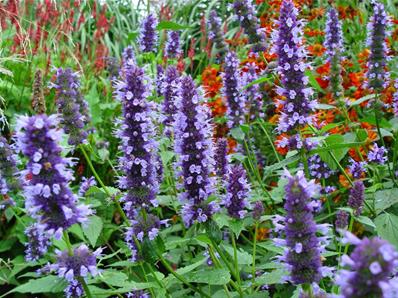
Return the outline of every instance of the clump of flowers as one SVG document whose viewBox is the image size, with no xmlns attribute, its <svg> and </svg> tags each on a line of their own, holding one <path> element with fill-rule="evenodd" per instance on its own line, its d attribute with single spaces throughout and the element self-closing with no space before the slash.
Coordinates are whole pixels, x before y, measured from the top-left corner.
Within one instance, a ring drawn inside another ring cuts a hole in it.
<svg viewBox="0 0 398 298">
<path fill-rule="evenodd" d="M 349 197 L 348 202 L 348 206 L 349 206 L 354 209 L 354 213 L 357 217 L 361 214 L 363 206 L 364 200 L 364 195 L 365 187 L 362 181 L 361 180 L 357 180 L 356 182 L 355 180 L 353 187 L 351 188 Z"/>
<path fill-rule="evenodd" d="M 359 179 L 361 178 L 363 173 L 366 171 L 365 166 L 366 166 L 366 162 L 358 162 L 353 159 L 350 160 L 351 163 L 349 167 L 349 170 L 354 179 Z"/>
<path fill-rule="evenodd" d="M 167 42 L 165 48 L 166 52 L 166 56 L 169 58 L 177 58 L 182 54 L 182 50 L 180 44 L 180 32 L 178 31 L 169 31 L 167 35 Z"/>
<path fill-rule="evenodd" d="M 308 159 L 308 164 L 309 170 L 311 177 L 315 178 L 320 179 L 324 178 L 325 179 L 329 178 L 334 172 L 329 167 L 326 163 L 322 161 L 320 156 L 316 154 L 311 156 Z"/>
<path fill-rule="evenodd" d="M 209 197 L 215 192 L 215 178 L 210 175 L 213 171 L 214 165 L 214 157 L 211 138 L 212 132 L 209 118 L 210 112 L 207 107 L 201 104 L 201 99 L 192 78 L 190 76 L 181 78 L 177 104 L 178 112 L 175 119 L 175 150 L 178 156 L 178 161 L 177 166 L 180 170 L 179 176 L 183 177 L 183 182 L 179 187 L 182 191 L 178 197 L 184 205 L 182 212 L 184 223 L 189 227 L 194 221 L 205 222 L 217 211 L 218 207 L 215 201 L 209 202 Z"/>
<path fill-rule="evenodd" d="M 17 175 L 16 161 L 16 157 L 7 141 L 4 137 L 0 136 L 0 194 L 5 195 L 10 191 L 13 191 L 19 189 L 20 183 L 16 175 Z"/>
<path fill-rule="evenodd" d="M 222 91 L 223 95 L 226 99 L 227 105 L 228 125 L 230 128 L 239 126 L 244 123 L 246 111 L 246 99 L 243 93 L 241 92 L 243 85 L 242 79 L 239 72 L 239 61 L 235 52 L 228 52 L 225 58 L 224 71 L 222 78 L 223 78 L 223 86 Z"/>
<path fill-rule="evenodd" d="M 232 10 L 233 8 L 235 14 L 235 18 L 239 21 L 242 28 L 243 28 L 249 39 L 249 44 L 253 45 L 252 50 L 257 53 L 257 52 L 261 52 L 266 50 L 266 41 L 265 43 L 266 36 L 264 30 L 260 26 L 258 19 L 256 15 L 256 11 L 253 5 L 252 0 L 236 0 L 231 4 Z"/>
<path fill-rule="evenodd" d="M 230 168 L 227 179 L 226 189 L 226 193 L 223 199 L 222 203 L 225 207 L 229 215 L 234 218 L 243 219 L 247 211 L 244 209 L 248 207 L 248 198 L 250 191 L 250 186 L 247 180 L 246 173 L 245 169 L 240 165 L 235 165 Z"/>
<path fill-rule="evenodd" d="M 385 164 L 385 163 L 387 160 L 387 156 L 384 155 L 388 152 L 387 151 L 384 146 L 378 147 L 377 143 L 375 143 L 372 148 L 370 152 L 369 150 L 368 156 L 368 160 L 371 162 L 373 162 L 379 164 Z"/>
<path fill-rule="evenodd" d="M 395 274 L 398 263 L 398 253 L 390 243 L 377 237 L 371 238 L 365 238 L 361 240 L 352 234 L 346 231 L 345 233 L 344 242 L 354 244 L 355 248 L 349 257 L 347 254 L 342 257 L 342 263 L 347 269 L 341 269 L 336 278 L 336 282 L 341 288 L 341 297 L 347 298 L 362 297 L 395 297 L 398 292 L 398 280 L 390 278 Z"/>
<path fill-rule="evenodd" d="M 162 109 L 163 113 L 165 117 L 163 121 L 165 128 L 165 132 L 167 135 L 171 135 L 172 129 L 171 127 L 174 121 L 174 116 L 177 112 L 176 103 L 176 99 L 178 91 L 178 84 L 180 75 L 176 67 L 172 65 L 167 67 L 166 72 L 163 78 L 161 88 L 161 93 L 164 97 Z"/>
<path fill-rule="evenodd" d="M 156 33 L 156 28 L 158 24 L 158 20 L 157 19 L 153 14 L 149 14 L 142 22 L 139 37 L 139 42 L 141 51 L 145 53 L 150 52 L 154 52 L 157 46 L 158 38 L 157 31 Z"/>
<path fill-rule="evenodd" d="M 217 53 L 222 59 L 228 50 L 227 45 L 224 39 L 222 30 L 221 25 L 221 19 L 222 18 L 218 17 L 216 10 L 212 10 L 209 15 L 208 25 L 209 29 L 209 33 L 208 35 L 210 40 L 214 42 Z"/>
<path fill-rule="evenodd" d="M 121 200 L 124 204 L 124 208 L 129 219 L 133 219 L 137 212 L 141 208 L 147 208 L 152 205 L 157 205 L 155 197 L 158 189 L 157 175 L 156 170 L 157 164 L 157 160 L 155 152 L 156 148 L 156 143 L 154 139 L 155 132 L 151 113 L 152 107 L 147 98 L 149 95 L 148 83 L 150 79 L 145 76 L 143 69 L 133 64 L 126 66 L 123 70 L 124 74 L 123 81 L 118 82 L 115 87 L 116 89 L 115 93 L 118 100 L 122 101 L 122 111 L 123 117 L 122 122 L 117 134 L 121 141 L 120 149 L 123 153 L 119 160 L 121 169 L 123 176 L 119 177 L 119 186 L 128 191 Z"/>
</svg>

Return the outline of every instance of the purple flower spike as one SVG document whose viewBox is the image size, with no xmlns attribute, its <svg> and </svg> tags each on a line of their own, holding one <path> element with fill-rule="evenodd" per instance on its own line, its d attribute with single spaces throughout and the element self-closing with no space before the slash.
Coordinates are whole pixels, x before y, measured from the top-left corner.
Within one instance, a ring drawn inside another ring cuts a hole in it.
<svg viewBox="0 0 398 298">
<path fill-rule="evenodd" d="M 278 72 L 281 77 L 282 87 L 277 88 L 277 94 L 285 98 L 279 102 L 283 107 L 280 119 L 278 125 L 278 132 L 285 132 L 306 124 L 313 124 L 314 116 L 310 113 L 314 111 L 316 104 L 316 100 L 310 100 L 314 90 L 307 86 L 308 80 L 304 73 L 308 66 L 304 59 L 307 55 L 306 51 L 302 45 L 302 33 L 304 25 L 302 21 L 297 19 L 298 11 L 291 0 L 285 0 L 282 4 L 279 21 L 279 31 L 273 31 L 272 36 L 274 42 L 274 46 L 272 52 L 278 54 Z"/>
<path fill-rule="evenodd" d="M 253 120 L 257 118 L 261 118 L 265 116 L 263 109 L 263 96 L 260 91 L 260 84 L 254 84 L 246 89 L 248 105 L 250 106 L 250 119 Z M 254 63 L 248 64 L 248 70 L 245 76 L 245 86 L 253 82 L 258 78 L 257 71 L 257 67 Z"/>
<path fill-rule="evenodd" d="M 327 14 L 327 18 L 325 32 L 326 32 L 325 45 L 327 57 L 327 61 L 329 62 L 331 67 L 330 76 L 330 89 L 334 96 L 338 99 L 342 94 L 342 89 L 341 62 L 341 55 L 343 47 L 343 38 L 341 22 L 340 22 L 337 10 L 333 8 L 330 8 Z"/>
<path fill-rule="evenodd" d="M 16 175 L 17 175 L 16 161 L 16 157 L 12 149 L 4 137 L 0 136 L 0 194 L 5 195 L 10 191 L 14 191 L 20 189 L 20 183 Z"/>
<path fill-rule="evenodd" d="M 146 292 L 145 292 L 142 290 L 134 290 L 136 291 L 129 292 L 126 297 L 129 298 L 150 298 L 150 295 Z"/>
<path fill-rule="evenodd" d="M 167 35 L 166 52 L 167 59 L 168 58 L 178 58 L 182 53 L 182 52 L 180 44 L 180 32 L 178 31 L 169 31 Z"/>
<path fill-rule="evenodd" d="M 214 42 L 217 53 L 222 58 L 228 50 L 227 45 L 224 39 L 222 29 L 221 27 L 222 23 L 220 16 L 219 18 L 215 10 L 212 10 L 209 15 L 208 26 L 209 30 L 209 34 L 208 35 L 210 40 Z"/>
<path fill-rule="evenodd" d="M 366 75 L 367 79 L 367 87 L 376 91 L 380 91 L 388 86 L 390 77 L 388 72 L 386 70 L 388 50 L 386 40 L 388 33 L 388 28 L 390 21 L 387 15 L 383 4 L 373 0 L 374 13 L 367 27 L 368 32 L 367 45 L 370 49 L 370 56 L 367 64 L 368 70 Z"/>
<path fill-rule="evenodd" d="M 396 79 L 394 83 L 394 86 L 397 91 L 393 94 L 393 101 L 392 105 L 393 109 L 393 112 L 396 117 L 398 117 L 398 79 Z"/>
<path fill-rule="evenodd" d="M 260 201 L 256 201 L 253 208 L 252 215 L 254 219 L 258 221 L 264 213 L 264 204 Z"/>
<path fill-rule="evenodd" d="M 28 239 L 28 243 L 26 244 L 25 257 L 28 262 L 36 261 L 46 253 L 51 243 L 49 236 L 46 231 L 47 226 L 45 224 L 35 223 L 29 227 L 24 231 Z"/>
<path fill-rule="evenodd" d="M 360 179 L 362 175 L 366 170 L 365 165 L 366 167 L 366 162 L 356 162 L 355 160 L 351 159 L 350 161 L 351 163 L 349 167 L 349 170 L 353 177 L 353 178 L 358 179 Z"/>
<path fill-rule="evenodd" d="M 246 111 L 246 100 L 245 96 L 241 92 L 243 85 L 242 79 L 240 75 L 239 68 L 239 60 L 234 52 L 228 52 L 225 58 L 224 70 L 223 77 L 223 86 L 222 91 L 223 95 L 226 99 L 227 104 L 228 126 L 231 128 L 236 127 L 244 123 Z"/>
<path fill-rule="evenodd" d="M 56 99 L 58 111 L 61 115 L 61 124 L 65 132 L 69 137 L 68 141 L 69 145 L 76 146 L 87 141 L 87 132 L 85 129 L 86 124 L 90 121 L 88 110 L 88 104 L 80 92 L 80 83 L 78 74 L 73 72 L 70 68 L 65 69 L 59 68 L 56 73 L 56 82 L 50 86 L 56 89 Z"/>
<path fill-rule="evenodd" d="M 161 97 L 163 94 L 162 90 L 163 88 L 163 84 L 165 72 L 163 66 L 159 64 L 157 64 L 156 69 L 157 67 L 156 78 L 156 92 L 158 97 Z"/>
<path fill-rule="evenodd" d="M 85 196 L 86 192 L 93 186 L 97 185 L 95 178 L 93 176 L 89 178 L 83 177 L 82 180 L 78 193 L 79 196 L 81 197 Z"/>
<path fill-rule="evenodd" d="M 16 139 L 18 150 L 26 156 L 28 161 L 26 170 L 21 172 L 21 177 L 25 177 L 24 194 L 26 199 L 25 204 L 27 212 L 39 222 L 47 224 L 47 229 L 50 234 L 55 233 L 56 238 L 60 237 L 64 229 L 68 228 L 75 223 L 84 223 L 92 212 L 86 205 L 78 205 L 77 196 L 73 194 L 69 186 L 70 181 L 73 180 L 73 172 L 68 168 L 74 164 L 71 159 L 65 158 L 61 156 L 62 148 L 58 145 L 62 137 L 62 130 L 57 129 L 59 122 L 56 116 L 47 116 L 42 114 L 30 117 L 22 116 L 18 118 L 16 128 Z"/>
<path fill-rule="evenodd" d="M 135 65 L 130 65 L 124 69 L 124 80 L 117 83 L 115 92 L 117 99 L 122 102 L 122 110 L 123 118 L 121 126 L 117 133 L 118 137 L 122 140 L 120 148 L 123 153 L 119 160 L 120 166 L 123 176 L 119 178 L 119 187 L 128 191 L 121 200 L 124 204 L 124 208 L 129 219 L 133 219 L 135 215 L 140 208 L 147 208 L 152 205 L 157 206 L 156 197 L 158 189 L 157 175 L 156 170 L 157 166 L 155 134 L 155 129 L 152 120 L 152 115 L 151 110 L 155 110 L 147 99 L 150 94 L 148 88 L 149 80 L 145 75 L 143 70 Z"/>
<path fill-rule="evenodd" d="M 222 203 L 225 207 L 229 215 L 234 218 L 243 219 L 247 211 L 244 209 L 249 205 L 247 200 L 250 193 L 250 186 L 248 183 L 245 169 L 240 165 L 232 166 L 228 174 L 226 189 L 226 193 L 223 199 Z"/>
<path fill-rule="evenodd" d="M 164 98 L 162 109 L 163 109 L 163 113 L 165 117 L 163 123 L 165 127 L 165 131 L 166 135 L 170 136 L 172 132 L 172 125 L 174 121 L 174 116 L 177 112 L 176 103 L 176 99 L 178 91 L 178 84 L 180 75 L 176 67 L 172 65 L 167 67 L 165 75 L 162 84 L 161 89 L 161 93 Z"/>
<path fill-rule="evenodd" d="M 349 214 L 346 212 L 342 210 L 338 210 L 336 214 L 336 218 L 335 225 L 337 229 L 345 229 L 348 225 Z"/>
<path fill-rule="evenodd" d="M 126 68 L 126 65 L 132 65 L 136 63 L 135 52 L 134 53 L 134 48 L 130 45 L 131 46 L 127 46 L 123 51 L 122 56 L 122 63 Z"/>
<path fill-rule="evenodd" d="M 229 161 L 228 154 L 228 143 L 227 139 L 223 138 L 219 138 L 216 143 L 215 154 L 215 162 L 216 172 L 219 179 L 224 180 L 226 177 L 228 170 L 228 165 Z"/>
<path fill-rule="evenodd" d="M 328 237 L 317 237 L 316 233 L 319 232 L 326 235 L 328 227 L 327 225 L 317 225 L 314 220 L 313 213 L 316 206 L 313 204 L 312 197 L 319 193 L 319 186 L 315 184 L 313 180 L 309 181 L 306 180 L 302 171 L 300 171 L 293 177 L 287 170 L 285 174 L 288 180 L 285 190 L 285 202 L 284 207 L 287 213 L 285 217 L 279 216 L 274 217 L 275 232 L 281 232 L 285 235 L 286 239 L 274 239 L 274 242 L 278 245 L 286 247 L 286 254 L 279 259 L 285 262 L 290 272 L 290 280 L 295 284 L 309 284 L 319 282 L 324 272 L 327 272 L 326 268 L 321 265 L 321 253 L 325 248 L 328 243 Z"/>
<path fill-rule="evenodd" d="M 342 257 L 342 265 L 347 267 L 339 272 L 336 278 L 336 284 L 340 286 L 341 290 L 340 297 L 346 298 L 373 297 L 380 297 L 384 298 L 393 297 L 397 297 L 398 291 L 398 282 L 397 278 L 391 279 L 394 274 L 398 264 L 398 253 L 390 243 L 377 237 L 371 239 L 365 238 L 361 240 L 352 234 L 346 231 L 345 236 L 349 242 L 354 242 L 355 248 L 349 257 L 347 254 Z"/>
<path fill-rule="evenodd" d="M 316 154 L 309 157 L 308 160 L 309 169 L 311 177 L 318 179 L 322 179 L 323 178 L 327 179 L 328 178 L 335 173 L 333 172 L 326 163 L 322 161 L 320 156 Z"/>
<path fill-rule="evenodd" d="M 153 14 L 150 14 L 142 21 L 141 26 L 139 40 L 140 47 L 141 51 L 145 53 L 148 52 L 154 52 L 157 46 L 158 39 L 158 35 L 156 31 L 156 28 L 158 24 L 158 20 L 157 19 Z"/>
<path fill-rule="evenodd" d="M 377 143 L 375 143 L 371 151 L 369 151 L 368 155 L 368 159 L 371 163 L 372 162 L 379 164 L 385 164 L 385 163 L 387 160 L 387 156 L 385 156 L 387 152 L 387 151 L 384 146 L 378 147 Z"/>
<path fill-rule="evenodd" d="M 354 209 L 354 213 L 357 217 L 361 214 L 364 202 L 364 194 L 365 188 L 363 182 L 360 180 L 356 180 L 358 181 L 355 181 L 353 186 L 350 191 L 350 195 L 348 201 L 348 206 Z"/>
<path fill-rule="evenodd" d="M 177 103 L 178 112 L 175 119 L 175 150 L 178 156 L 178 160 L 177 167 L 182 171 L 177 175 L 182 177 L 183 182 L 179 187 L 182 191 L 179 196 L 180 201 L 184 203 L 182 213 L 185 225 L 189 226 L 194 222 L 205 222 L 219 209 L 215 201 L 208 202 L 209 197 L 215 192 L 215 177 L 211 176 L 214 166 L 214 157 L 212 145 L 212 128 L 210 122 L 210 112 L 206 105 L 202 105 L 200 96 L 192 78 L 190 76 L 181 78 L 178 98 Z"/>
<path fill-rule="evenodd" d="M 256 11 L 252 3 L 252 0 L 236 0 L 230 5 L 234 11 L 236 20 L 240 22 L 241 27 L 243 28 L 249 39 L 249 43 L 253 45 L 252 50 L 257 53 L 257 52 L 261 52 L 266 50 L 266 43 L 265 41 L 266 37 L 265 32 L 260 26 L 258 19 L 256 15 Z"/>
</svg>

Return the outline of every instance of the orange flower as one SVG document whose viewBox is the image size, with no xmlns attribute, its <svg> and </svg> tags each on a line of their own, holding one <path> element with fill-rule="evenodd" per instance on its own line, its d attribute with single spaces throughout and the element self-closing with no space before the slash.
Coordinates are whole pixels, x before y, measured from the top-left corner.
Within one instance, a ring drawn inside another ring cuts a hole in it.
<svg viewBox="0 0 398 298">
<path fill-rule="evenodd" d="M 276 140 L 275 141 L 275 148 L 278 153 L 282 155 L 286 155 L 288 152 L 288 148 L 286 147 L 280 147 L 280 145 L 279 145 L 283 138 L 288 137 L 288 135 L 284 133 L 278 135 Z"/>
<path fill-rule="evenodd" d="M 304 34 L 310 37 L 324 36 L 325 34 L 325 32 L 317 29 L 305 28 L 304 30 Z"/>
<path fill-rule="evenodd" d="M 312 56 L 316 56 L 321 57 L 324 53 L 326 51 L 325 47 L 322 46 L 324 45 L 316 43 L 318 44 L 316 44 L 308 46 L 308 50 Z"/>
<path fill-rule="evenodd" d="M 261 241 L 267 239 L 269 236 L 269 231 L 270 231 L 269 229 L 264 227 L 259 227 L 257 231 L 257 235 L 256 239 L 257 241 Z"/>
<path fill-rule="evenodd" d="M 220 76 L 218 74 L 218 69 L 211 66 L 207 66 L 204 70 L 202 74 L 202 79 L 203 87 L 205 91 L 205 96 L 211 98 L 215 97 L 219 92 L 222 86 L 222 80 Z"/>
<path fill-rule="evenodd" d="M 225 104 L 221 98 L 219 97 L 218 96 L 215 100 L 207 102 L 207 104 L 210 108 L 212 112 L 212 116 L 215 117 L 221 117 L 225 115 L 227 108 Z"/>
</svg>

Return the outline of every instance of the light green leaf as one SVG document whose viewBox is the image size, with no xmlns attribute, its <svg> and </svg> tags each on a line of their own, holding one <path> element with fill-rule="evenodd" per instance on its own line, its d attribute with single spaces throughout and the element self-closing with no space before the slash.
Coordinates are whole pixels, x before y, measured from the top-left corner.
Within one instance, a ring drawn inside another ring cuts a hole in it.
<svg viewBox="0 0 398 298">
<path fill-rule="evenodd" d="M 27 293 L 31 294 L 42 293 L 59 293 L 63 291 L 67 285 L 66 281 L 56 276 L 50 276 L 46 276 L 41 278 L 28 280 L 28 282 L 15 288 L 10 292 Z"/>
<path fill-rule="evenodd" d="M 166 30 L 164 29 L 171 30 L 178 30 L 189 29 L 190 27 L 191 26 L 181 25 L 171 21 L 162 21 L 158 24 L 157 29 L 158 30 Z"/>
<path fill-rule="evenodd" d="M 377 217 L 374 221 L 375 222 L 377 234 L 382 238 L 388 241 L 392 244 L 397 248 L 398 248 L 398 216 L 395 215 L 390 213 L 385 212 Z"/>
<path fill-rule="evenodd" d="M 86 227 L 83 227 L 83 232 L 84 234 L 87 238 L 92 246 L 93 247 L 95 247 L 97 240 L 100 235 L 103 228 L 103 223 L 101 218 L 95 215 L 94 215 L 89 218 L 89 219 L 88 223 Z"/>
<path fill-rule="evenodd" d="M 211 270 L 205 269 L 200 271 L 192 272 L 189 273 L 183 276 L 190 282 L 202 283 L 210 285 L 223 285 L 227 284 L 230 280 L 230 274 L 228 270 L 226 269 L 213 269 Z"/>
<path fill-rule="evenodd" d="M 375 210 L 377 214 L 378 214 L 392 206 L 397 203 L 398 203 L 398 188 L 392 188 L 394 189 L 389 189 L 379 190 L 375 192 Z"/>
</svg>

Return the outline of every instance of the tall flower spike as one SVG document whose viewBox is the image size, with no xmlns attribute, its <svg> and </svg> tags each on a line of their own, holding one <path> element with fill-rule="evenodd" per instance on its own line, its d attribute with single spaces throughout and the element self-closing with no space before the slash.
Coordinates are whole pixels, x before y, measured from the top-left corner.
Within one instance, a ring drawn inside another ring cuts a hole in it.
<svg viewBox="0 0 398 298">
<path fill-rule="evenodd" d="M 117 82 L 115 92 L 117 99 L 121 101 L 123 118 L 121 126 L 117 133 L 121 140 L 121 144 L 120 148 L 123 153 L 119 160 L 120 164 L 120 168 L 124 176 L 119 178 L 119 186 L 128 191 L 122 199 L 127 216 L 132 220 L 139 209 L 140 208 L 146 208 L 152 205 L 156 205 L 156 196 L 158 188 L 156 169 L 157 161 L 155 154 L 156 144 L 154 140 L 155 134 L 155 129 L 152 120 L 151 110 L 153 110 L 151 103 L 146 100 L 150 93 L 148 88 L 150 79 L 145 76 L 143 69 L 133 64 L 125 67 L 123 81 Z"/>
<path fill-rule="evenodd" d="M 164 96 L 163 95 L 163 90 L 162 92 L 163 87 L 163 83 L 165 74 L 164 71 L 165 73 L 163 66 L 159 64 L 157 64 L 156 69 L 157 67 L 156 78 L 156 82 L 155 80 L 156 86 L 156 92 L 158 97 Z"/>
<path fill-rule="evenodd" d="M 340 297 L 346 298 L 373 297 L 380 297 L 384 298 L 393 297 L 397 297 L 398 291 L 398 279 L 390 279 L 395 273 L 398 263 L 398 253 L 390 243 L 377 237 L 371 239 L 365 238 L 361 240 L 352 234 L 346 231 L 344 241 L 355 245 L 355 248 L 349 257 L 347 254 L 342 257 L 342 265 L 348 268 L 340 270 L 336 278 L 336 284 L 340 286 L 341 290 Z"/>
<path fill-rule="evenodd" d="M 43 114 L 46 113 L 46 105 L 44 96 L 43 91 L 43 77 L 42 70 L 38 69 L 35 74 L 34 79 L 32 97 L 31 104 L 32 102 L 32 107 L 35 112 L 39 114 Z"/>
<path fill-rule="evenodd" d="M 49 236 L 46 230 L 47 225 L 39 223 L 35 223 L 25 229 L 25 233 L 28 239 L 28 243 L 25 244 L 26 248 L 25 253 L 25 257 L 28 262 L 35 261 L 44 255 L 47 251 L 51 243 Z"/>
<path fill-rule="evenodd" d="M 248 104 L 250 108 L 249 115 L 250 113 L 250 119 L 253 120 L 259 117 L 261 118 L 265 115 L 263 111 L 263 96 L 260 91 L 260 84 L 254 84 L 246 89 L 247 97 Z M 257 66 L 253 63 L 247 64 L 248 70 L 245 74 L 245 86 L 253 82 L 258 79 L 257 70 Z"/>
<path fill-rule="evenodd" d="M 338 13 L 335 8 L 330 8 L 327 14 L 327 18 L 325 31 L 326 31 L 325 45 L 327 57 L 327 60 L 330 65 L 330 73 L 329 77 L 330 83 L 330 90 L 336 99 L 342 96 L 342 87 L 341 64 L 341 55 L 343 47 L 343 38 L 341 22 L 339 20 Z"/>
<path fill-rule="evenodd" d="M 178 58 L 182 53 L 180 42 L 180 32 L 178 31 L 176 31 L 172 30 L 174 31 L 169 31 L 167 35 L 166 52 L 166 56 L 169 58 Z"/>
<path fill-rule="evenodd" d="M 235 18 L 239 21 L 242 28 L 243 28 L 249 39 L 249 44 L 253 45 L 252 50 L 257 53 L 257 52 L 261 52 L 266 50 L 266 37 L 264 29 L 261 28 L 258 19 L 256 15 L 256 11 L 252 3 L 252 0 L 236 0 L 230 5 L 233 9 L 235 14 Z"/>
<path fill-rule="evenodd" d="M 394 115 L 396 116 L 394 117 L 398 117 L 398 79 L 396 79 L 394 83 L 394 88 L 395 86 L 396 91 L 393 95 L 392 106 Z"/>
<path fill-rule="evenodd" d="M 0 194 L 5 195 L 10 191 L 14 191 L 20 188 L 20 182 L 16 175 L 17 175 L 16 161 L 16 157 L 12 149 L 4 137 L 0 136 Z"/>
<path fill-rule="evenodd" d="M 236 127 L 244 123 L 246 111 L 246 100 L 245 96 L 240 92 L 243 86 L 242 79 L 239 72 L 239 60 L 234 52 L 228 52 L 225 58 L 224 71 L 222 75 L 223 81 L 223 86 L 222 91 L 223 95 L 226 99 L 227 104 L 228 126 L 231 128 Z"/>
<path fill-rule="evenodd" d="M 136 60 L 134 50 L 134 48 L 130 45 L 131 46 L 127 46 L 123 51 L 122 56 L 122 61 L 123 65 L 130 65 L 135 64 Z"/>
<path fill-rule="evenodd" d="M 73 194 L 69 186 L 70 181 L 73 180 L 73 174 L 69 167 L 73 165 L 72 159 L 61 157 L 62 148 L 59 146 L 62 136 L 62 131 L 57 128 L 59 123 L 58 118 L 53 115 L 48 117 L 45 114 L 29 117 L 22 116 L 18 118 L 16 129 L 16 138 L 18 150 L 24 154 L 28 159 L 26 170 L 21 172 L 21 177 L 25 177 L 24 194 L 26 199 L 25 206 L 27 212 L 39 222 L 46 225 L 46 230 L 51 234 L 55 234 L 55 238 L 59 238 L 64 230 L 76 223 L 84 223 L 92 212 L 86 205 L 78 205 L 78 201 L 77 196 Z"/>
<path fill-rule="evenodd" d="M 248 198 L 250 191 L 250 186 L 248 183 L 245 169 L 240 165 L 234 165 L 229 170 L 226 188 L 226 193 L 223 199 L 222 203 L 227 210 L 228 214 L 232 217 L 240 219 L 244 218 L 244 217 L 247 212 L 245 209 L 249 206 L 248 202 Z"/>
<path fill-rule="evenodd" d="M 216 173 L 219 179 L 222 181 L 225 179 L 228 171 L 228 165 L 229 161 L 228 154 L 228 143 L 227 139 L 223 138 L 219 138 L 216 143 L 215 154 L 215 161 Z"/>
<path fill-rule="evenodd" d="M 162 109 L 165 117 L 163 123 L 165 127 L 165 131 L 166 135 L 170 136 L 172 132 L 172 125 L 174 121 L 174 116 L 177 112 L 176 103 L 176 99 L 178 91 L 178 84 L 180 76 L 178 71 L 176 67 L 172 65 L 167 67 L 165 75 L 162 81 L 161 92 L 164 98 L 163 103 Z"/>
<path fill-rule="evenodd" d="M 158 37 L 156 30 L 157 24 L 158 26 L 158 21 L 156 17 L 152 14 L 149 14 L 142 22 L 140 31 L 139 40 L 140 48 L 142 52 L 151 52 L 155 51 L 156 47 L 157 47 Z"/>
<path fill-rule="evenodd" d="M 225 54 L 228 50 L 227 45 L 224 39 L 221 26 L 222 25 L 220 16 L 219 18 L 215 10 L 212 10 L 209 15 L 208 25 L 209 29 L 209 33 L 208 35 L 210 40 L 212 40 L 215 45 L 216 50 L 220 57 L 223 58 Z"/>
<path fill-rule="evenodd" d="M 311 88 L 307 87 L 308 79 L 304 73 L 308 66 L 304 59 L 307 55 L 302 43 L 302 29 L 304 25 L 302 21 L 297 19 L 298 11 L 291 0 L 284 0 L 280 11 L 279 26 L 279 30 L 272 33 L 274 44 L 272 51 L 278 55 L 278 72 L 281 77 L 282 87 L 277 88 L 278 95 L 285 98 L 278 103 L 283 106 L 278 125 L 279 132 L 286 132 L 301 125 L 312 124 L 314 117 L 311 113 L 315 110 L 316 101 L 311 99 L 313 92 Z"/>
<path fill-rule="evenodd" d="M 361 214 L 364 202 L 364 194 L 365 188 L 363 183 L 361 180 L 357 180 L 356 182 L 355 180 L 353 187 L 351 188 L 349 197 L 348 202 L 348 206 L 354 209 L 354 212 L 357 217 Z"/>
<path fill-rule="evenodd" d="M 286 247 L 285 254 L 281 259 L 285 262 L 290 272 L 290 279 L 294 284 L 317 283 L 320 279 L 324 270 L 321 263 L 321 253 L 328 241 L 327 237 L 316 237 L 317 230 L 326 235 L 327 229 L 326 225 L 317 225 L 314 220 L 313 213 L 315 206 L 312 201 L 312 197 L 316 195 L 319 191 L 319 187 L 315 184 L 313 180 L 307 181 L 302 170 L 293 176 L 286 170 L 285 174 L 288 180 L 285 190 L 285 201 L 284 208 L 286 211 L 286 217 L 276 216 L 274 220 L 275 231 L 280 231 L 285 234 L 286 240 L 280 239 L 274 239 L 275 243 Z"/>
<path fill-rule="evenodd" d="M 180 201 L 184 203 L 182 213 L 185 225 L 190 226 L 194 221 L 205 222 L 219 209 L 215 201 L 208 202 L 209 197 L 215 192 L 215 177 L 211 176 L 214 166 L 214 159 L 211 136 L 212 136 L 212 128 L 210 122 L 210 112 L 207 106 L 202 105 L 200 96 L 192 78 L 190 76 L 181 78 L 177 104 L 178 112 L 175 119 L 175 150 L 178 156 L 178 160 L 177 167 L 181 170 L 178 176 L 182 176 L 183 182 L 179 187 L 182 191 L 179 196 Z"/>
<path fill-rule="evenodd" d="M 69 136 L 68 143 L 73 146 L 86 142 L 87 134 L 86 130 L 84 129 L 89 120 L 88 111 L 88 104 L 84 99 L 80 92 L 80 83 L 78 74 L 73 72 L 70 68 L 65 69 L 59 68 L 56 73 L 56 80 L 52 87 L 56 89 L 56 98 L 58 111 L 61 115 L 61 123 L 64 130 Z"/>
<path fill-rule="evenodd" d="M 388 50 L 386 40 L 388 33 L 389 19 L 387 15 L 383 4 L 377 1 L 373 1 L 374 13 L 367 27 L 368 32 L 367 45 L 370 49 L 370 56 L 367 64 L 368 70 L 366 74 L 367 80 L 367 87 L 378 92 L 387 87 L 389 83 L 389 74 L 386 69 L 388 57 Z"/>
</svg>

